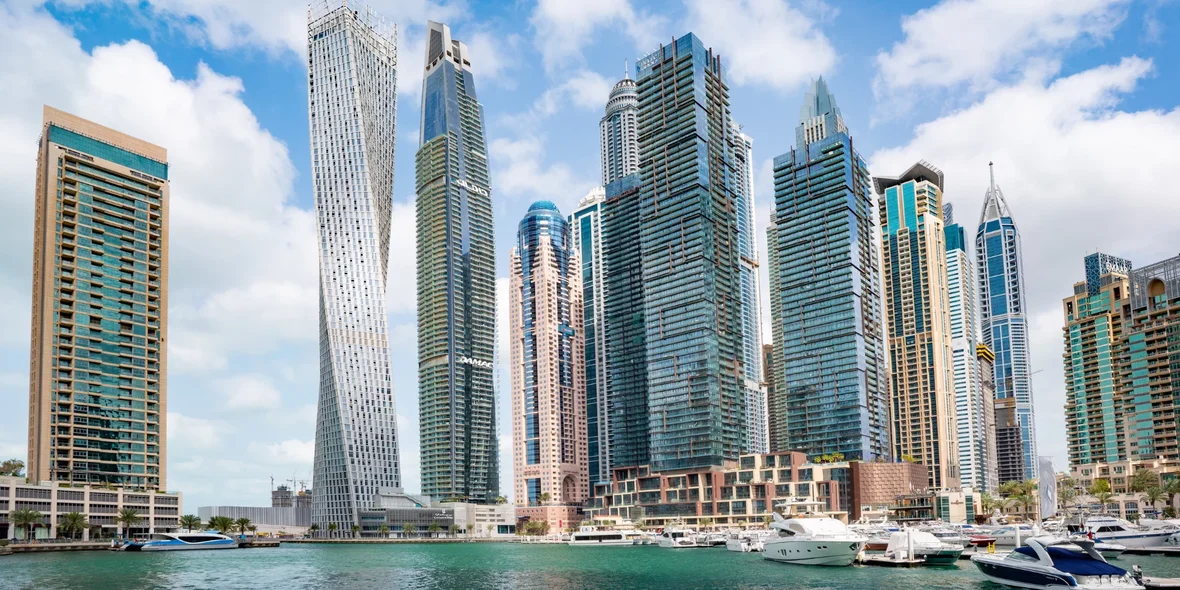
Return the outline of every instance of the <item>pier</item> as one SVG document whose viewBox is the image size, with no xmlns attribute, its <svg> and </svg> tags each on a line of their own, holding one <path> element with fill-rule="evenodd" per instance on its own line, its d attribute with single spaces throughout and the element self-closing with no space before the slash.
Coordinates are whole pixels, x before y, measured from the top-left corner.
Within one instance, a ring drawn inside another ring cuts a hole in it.
<svg viewBox="0 0 1180 590">
<path fill-rule="evenodd" d="M 89 542 L 80 541 L 76 542 L 64 542 L 24 543 L 7 545 L 11 553 L 31 553 L 64 551 L 90 551 L 110 549 L 111 545 L 109 541 L 103 541 Z"/>
<path fill-rule="evenodd" d="M 1173 557 L 1180 557 L 1180 547 L 1168 547 L 1135 548 L 1127 548 L 1124 552 L 1125 554 L 1134 555 L 1161 555 Z"/>
</svg>

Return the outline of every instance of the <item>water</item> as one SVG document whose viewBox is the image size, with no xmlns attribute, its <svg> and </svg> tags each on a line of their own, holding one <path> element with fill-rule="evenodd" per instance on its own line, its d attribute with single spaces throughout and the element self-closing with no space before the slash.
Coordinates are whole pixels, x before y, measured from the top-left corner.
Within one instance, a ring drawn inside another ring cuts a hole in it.
<svg viewBox="0 0 1180 590">
<path fill-rule="evenodd" d="M 467 543 L 459 544 L 427 544 L 333 545 L 289 544 L 276 548 L 158 553 L 90 552 L 14 555 L 0 558 L 0 589 L 60 589 L 93 588 L 129 590 L 166 589 L 349 589 L 353 588 L 454 590 L 513 589 L 536 590 L 628 589 L 708 589 L 721 588 L 760 589 L 895 590 L 942 589 L 998 590 L 1002 587 L 986 582 L 969 562 L 960 562 L 957 567 L 902 569 L 858 566 L 842 568 L 785 565 L 762 560 L 760 553 L 740 554 L 722 548 L 673 550 L 654 547 L 577 547 L 496 543 Z M 1114 561 L 1122 568 L 1139 563 L 1148 575 L 1180 578 L 1180 558 L 1126 556 Z"/>
</svg>

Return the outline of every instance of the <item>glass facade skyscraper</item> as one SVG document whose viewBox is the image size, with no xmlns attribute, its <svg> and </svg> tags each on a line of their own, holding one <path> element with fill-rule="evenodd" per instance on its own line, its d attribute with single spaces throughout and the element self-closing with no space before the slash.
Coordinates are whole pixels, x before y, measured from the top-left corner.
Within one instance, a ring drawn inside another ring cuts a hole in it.
<svg viewBox="0 0 1180 590">
<path fill-rule="evenodd" d="M 740 179 L 734 154 L 727 88 L 722 77 L 721 60 L 691 32 L 641 59 L 637 65 L 640 177 L 640 245 L 646 339 L 650 460 L 653 471 L 663 471 L 715 465 L 738 457 L 747 441 L 744 375 L 737 204 Z"/>
<path fill-rule="evenodd" d="M 495 307 L 495 270 L 491 194 L 482 104 L 478 103 L 467 45 L 452 39 L 448 26 L 430 21 L 428 28 L 421 115 L 420 146 L 416 156 L 416 181 L 419 386 L 422 492 L 434 498 L 460 498 L 476 502 L 492 502 L 500 494 L 494 381 Z"/>
<path fill-rule="evenodd" d="M 514 482 L 516 505 L 523 508 L 544 506 L 540 511 L 552 510 L 547 506 L 578 507 L 588 496 L 585 367 L 581 273 L 580 256 L 573 250 L 571 227 L 552 202 L 542 201 L 533 204 L 519 225 L 518 242 L 511 254 L 509 312 L 510 319 Z M 568 520 L 568 509 L 556 518 Z M 528 516 L 549 518 L 542 512 Z"/>
<path fill-rule="evenodd" d="M 627 175 L 637 172 L 639 167 L 638 126 L 638 101 L 637 84 L 627 76 L 616 83 L 610 93 L 604 116 L 600 121 L 600 138 L 602 183 L 604 186 Z"/>
<path fill-rule="evenodd" d="M 942 215 L 942 194 L 944 179 L 942 172 L 925 162 L 919 162 L 897 177 L 873 177 L 874 187 L 879 196 L 885 292 L 886 338 L 890 356 L 894 456 L 911 460 L 929 467 L 930 487 L 936 489 L 954 489 L 960 486 L 959 461 L 951 346 L 951 326 L 946 256 L 947 250 Z"/>
<path fill-rule="evenodd" d="M 997 401 L 1013 397 L 1015 414 L 1020 430 L 1022 479 L 1036 479 L 1036 439 L 1029 362 L 1029 356 L 1020 235 L 1002 192 L 995 183 L 993 172 L 991 183 L 986 193 L 976 238 L 975 249 L 982 338 L 995 355 L 995 384 Z M 1012 452 L 998 445 L 997 450 L 1001 462 L 1005 462 L 1005 454 Z M 1000 484 L 1009 481 L 1013 474 L 1000 473 Z"/>
<path fill-rule="evenodd" d="M 359 514 L 383 488 L 400 488 L 395 401 L 390 371 L 386 299 L 394 162 L 396 79 L 396 31 L 368 9 L 357 4 L 321 1 L 314 5 L 308 14 L 309 118 L 313 182 L 319 241 L 319 275 L 320 377 L 315 446 L 312 522 L 324 530 L 332 523 L 344 531 L 361 524 Z"/>
<path fill-rule="evenodd" d="M 752 138 L 741 132 L 741 127 L 731 120 L 732 131 L 730 135 L 735 163 L 736 176 L 735 191 L 737 198 L 737 211 L 742 343 L 741 359 L 744 367 L 744 384 L 747 414 L 747 439 L 744 445 L 745 453 L 768 453 L 767 393 L 763 378 L 761 312 L 755 213 L 756 208 L 753 187 L 753 165 Z"/>
<path fill-rule="evenodd" d="M 168 251 L 169 167 L 166 149 L 45 105 L 37 155 L 29 404 L 28 477 L 32 482 L 49 481 L 166 490 Z"/>
<path fill-rule="evenodd" d="M 591 190 L 579 203 L 569 220 L 572 232 L 573 249 L 581 259 L 582 306 L 585 360 L 585 382 L 588 466 L 591 494 L 596 483 L 610 482 L 610 400 L 607 374 L 605 298 L 605 274 L 602 238 L 605 190 L 599 187 Z"/>
<path fill-rule="evenodd" d="M 822 78 L 813 82 L 801 109 L 795 149 L 774 159 L 776 209 L 768 236 L 771 309 L 774 340 L 775 389 L 770 404 L 771 451 L 800 450 L 812 456 L 840 452 L 848 459 L 867 460 L 891 457 L 881 313 L 878 253 L 873 238 L 874 228 L 867 167 L 855 149 L 833 95 Z"/>
</svg>

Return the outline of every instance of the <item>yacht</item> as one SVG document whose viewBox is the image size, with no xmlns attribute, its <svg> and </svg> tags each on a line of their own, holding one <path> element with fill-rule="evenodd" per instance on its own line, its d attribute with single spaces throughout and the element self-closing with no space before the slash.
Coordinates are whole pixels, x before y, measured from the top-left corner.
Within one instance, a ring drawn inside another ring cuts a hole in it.
<svg viewBox="0 0 1180 590">
<path fill-rule="evenodd" d="M 972 544 L 972 540 L 955 529 L 936 525 L 919 529 L 931 534 L 943 543 L 956 545 L 964 548 Z"/>
<path fill-rule="evenodd" d="M 890 537 L 885 553 L 887 558 L 897 555 L 902 555 L 922 559 L 926 565 L 942 565 L 955 564 L 964 550 L 964 546 L 942 542 L 933 533 L 912 529 L 908 529 L 901 532 L 893 533 Z"/>
<path fill-rule="evenodd" d="M 692 548 L 699 547 L 696 533 L 690 529 L 683 529 L 665 528 L 661 534 L 659 540 L 659 546 L 663 548 Z"/>
<path fill-rule="evenodd" d="M 784 519 L 781 515 L 774 513 L 774 521 L 771 525 L 772 536 L 765 541 L 763 555 L 764 559 L 787 563 L 812 565 L 849 566 L 863 549 L 867 538 L 853 532 L 839 520 L 825 517 Z"/>
<path fill-rule="evenodd" d="M 236 548 L 239 543 L 233 538 L 214 531 L 200 532 L 158 533 L 153 534 L 146 540 L 136 540 L 127 542 L 122 549 L 126 551 L 165 551 L 219 549 L 229 549 Z"/>
<path fill-rule="evenodd" d="M 1023 544 L 1024 540 L 1036 536 L 1040 532 L 1031 525 L 1025 524 L 1003 526 L 996 529 L 991 532 L 989 536 L 994 538 L 993 544 L 997 547 L 1015 547 Z"/>
<path fill-rule="evenodd" d="M 635 544 L 635 540 L 622 531 L 612 531 L 598 530 L 594 527 L 590 526 L 586 526 L 571 535 L 568 545 L 573 546 L 630 546 Z"/>
<path fill-rule="evenodd" d="M 765 541 L 770 532 L 766 531 L 741 531 L 731 533 L 726 542 L 727 550 L 738 552 L 759 552 L 763 551 Z"/>
<path fill-rule="evenodd" d="M 1097 543 L 1112 543 L 1122 545 L 1127 548 L 1140 549 L 1166 546 L 1170 536 L 1178 532 L 1170 527 L 1154 528 L 1139 527 L 1121 519 L 1110 517 L 1089 517 L 1081 527 L 1074 525 L 1070 527 L 1072 533 L 1090 535 Z"/>
<path fill-rule="evenodd" d="M 1137 590 L 1145 587 L 1125 570 L 1109 564 L 1095 548 L 1092 541 L 1080 539 L 1070 541 L 1052 537 L 1035 537 L 1027 540 L 1026 544 L 1005 555 L 995 554 L 977 554 L 972 556 L 972 561 L 983 575 L 993 582 L 1010 587 L 1043 590 L 1067 588 L 1081 590 Z"/>
</svg>

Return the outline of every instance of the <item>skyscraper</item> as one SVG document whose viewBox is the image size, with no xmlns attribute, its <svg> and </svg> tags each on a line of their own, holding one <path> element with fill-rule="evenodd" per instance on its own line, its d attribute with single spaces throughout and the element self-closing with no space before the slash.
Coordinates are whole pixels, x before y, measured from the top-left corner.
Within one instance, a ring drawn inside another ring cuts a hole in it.
<svg viewBox="0 0 1180 590">
<path fill-rule="evenodd" d="M 591 493 L 596 483 L 610 481 L 610 399 L 607 375 L 605 296 L 605 274 L 602 237 L 602 220 L 605 191 L 601 186 L 591 190 L 579 203 L 569 220 L 572 232 L 573 249 L 581 258 L 582 312 L 585 359 L 585 385 L 587 432 L 587 460 Z"/>
<path fill-rule="evenodd" d="M 600 121 L 600 138 L 602 182 L 604 186 L 624 176 L 637 172 L 639 167 L 638 126 L 638 101 L 637 84 L 625 73 L 625 77 L 615 84 L 609 95 L 604 117 Z"/>
<path fill-rule="evenodd" d="M 517 246 L 512 250 L 510 270 L 510 310 L 514 488 L 518 514 L 553 523 L 570 522 L 589 493 L 587 461 L 587 421 L 581 268 L 580 258 L 572 246 L 572 235 L 569 225 L 553 202 L 541 201 L 533 204 L 519 225 Z"/>
<path fill-rule="evenodd" d="M 499 494 L 498 451 L 494 392 L 495 272 L 491 193 L 482 106 L 478 101 L 471 69 L 471 56 L 465 44 L 453 39 L 446 24 L 428 23 L 426 59 L 423 87 L 420 146 L 416 156 L 417 260 L 420 436 L 423 493 L 438 498 L 460 498 L 478 502 L 492 502 Z"/>
<path fill-rule="evenodd" d="M 1109 463 L 1128 459 L 1124 428 L 1124 398 L 1119 364 L 1124 338 L 1122 308 L 1130 304 L 1129 274 L 1131 270 L 1130 261 L 1096 252 L 1085 258 L 1086 280 L 1075 284 L 1073 294 L 1063 300 L 1064 323 L 1063 332 L 1064 350 L 1063 359 L 1066 397 L 1065 415 L 1070 466 L 1100 462 Z"/>
<path fill-rule="evenodd" d="M 1003 406 L 998 401 L 1013 397 L 1016 420 L 1019 424 L 1023 475 L 1018 479 L 1036 479 L 1037 457 L 1030 374 L 1020 234 L 1012 218 L 1004 196 L 994 181 L 993 171 L 981 214 L 975 245 L 982 334 L 983 341 L 995 354 L 995 379 L 997 406 Z M 1001 462 L 1005 462 L 1003 447 L 996 446 Z M 1008 481 L 1002 473 L 999 484 Z"/>
<path fill-rule="evenodd" d="M 166 490 L 167 358 L 169 166 L 166 149 L 45 105 L 37 158 L 29 405 L 28 476 L 31 480 L 100 484 Z"/>
<path fill-rule="evenodd" d="M 1180 442 L 1176 410 L 1180 404 L 1180 347 L 1177 343 L 1180 338 L 1180 255 L 1129 272 L 1130 306 L 1124 308 L 1123 331 L 1126 342 L 1123 356 L 1125 393 L 1124 409 L 1126 420 L 1129 459 L 1180 459 Z"/>
<path fill-rule="evenodd" d="M 320 377 L 315 446 L 312 522 L 324 530 L 332 523 L 345 530 L 360 523 L 359 511 L 368 508 L 381 489 L 400 487 L 395 402 L 390 371 L 386 300 L 394 162 L 396 82 L 396 29 L 364 6 L 321 0 L 308 12 L 309 118 L 312 170 L 319 242 L 319 283 Z"/>
<path fill-rule="evenodd" d="M 786 432 L 786 441 L 772 439 L 771 450 L 801 450 L 812 456 L 840 452 L 848 459 L 867 460 L 891 457 L 884 347 L 882 339 L 878 254 L 873 239 L 872 199 L 866 165 L 854 147 L 835 100 L 822 78 L 813 82 L 801 109 L 795 149 L 774 159 L 776 207 L 768 236 L 771 306 L 775 361 L 775 399 L 771 400 L 771 432 Z"/>
<path fill-rule="evenodd" d="M 745 452 L 756 453 L 768 453 L 767 392 L 763 383 L 761 313 L 759 290 L 758 252 L 756 238 L 755 212 L 756 208 L 753 189 L 753 167 L 752 138 L 741 132 L 741 127 L 731 120 L 730 140 L 733 152 L 736 184 L 734 190 L 737 200 L 737 214 L 740 288 L 741 292 L 741 327 L 743 344 L 741 354 L 745 377 L 743 385 L 745 391 L 747 416 Z"/>
<path fill-rule="evenodd" d="M 981 491 L 992 491 L 996 489 L 995 466 L 988 462 L 988 457 L 994 456 L 994 438 L 985 437 L 985 425 L 990 405 L 986 403 L 979 384 L 977 326 L 974 268 L 969 255 L 965 229 L 954 221 L 952 204 L 945 203 L 943 211 L 946 251 L 947 281 L 953 372 L 954 404 L 962 485 Z"/>
<path fill-rule="evenodd" d="M 879 198 L 879 216 L 881 220 L 886 312 L 886 339 L 890 355 L 894 456 L 910 458 L 929 467 L 931 488 L 959 488 L 958 446 L 952 372 L 951 331 L 946 257 L 947 253 L 942 215 L 943 173 L 926 162 L 919 162 L 897 177 L 873 177 L 874 186 Z"/>
<path fill-rule="evenodd" d="M 738 457 L 746 440 L 746 400 L 745 396 L 736 183 L 738 173 L 732 146 L 728 94 L 722 75 L 721 60 L 691 32 L 641 59 L 637 65 L 640 166 L 640 245 L 645 314 L 650 459 L 653 470 L 662 471 L 715 465 Z"/>
</svg>

